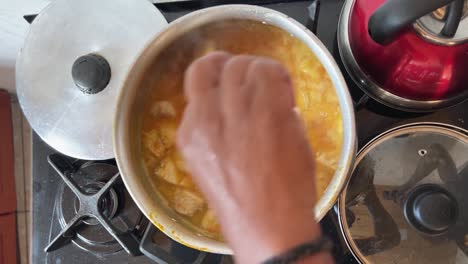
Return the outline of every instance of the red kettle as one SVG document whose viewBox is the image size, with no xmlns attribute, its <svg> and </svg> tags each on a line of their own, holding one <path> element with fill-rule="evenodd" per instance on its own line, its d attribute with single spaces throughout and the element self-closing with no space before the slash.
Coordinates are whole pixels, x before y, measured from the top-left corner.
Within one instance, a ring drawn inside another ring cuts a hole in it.
<svg viewBox="0 0 468 264">
<path fill-rule="evenodd" d="M 337 33 L 338 46 L 345 68 L 357 84 L 363 90 L 372 98 L 386 105 L 397 109 L 414 112 L 432 111 L 457 104 L 468 98 L 468 0 L 347 0 L 343 7 Z"/>
</svg>

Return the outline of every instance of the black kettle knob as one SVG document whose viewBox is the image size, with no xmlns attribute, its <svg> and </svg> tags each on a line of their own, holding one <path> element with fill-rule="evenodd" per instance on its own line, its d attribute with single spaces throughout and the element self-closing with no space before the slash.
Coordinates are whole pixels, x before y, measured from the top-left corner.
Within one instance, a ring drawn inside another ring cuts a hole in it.
<svg viewBox="0 0 468 264">
<path fill-rule="evenodd" d="M 75 84 L 82 92 L 89 94 L 93 94 L 97 93 L 101 91 L 106 87 L 110 80 L 111 74 L 111 70 L 109 64 L 105 58 L 99 55 L 95 54 L 89 54 L 77 58 L 72 67 L 72 77 Z"/>
<path fill-rule="evenodd" d="M 404 206 L 405 217 L 410 224 L 419 231 L 428 235 L 438 235 L 447 231 L 456 221 L 458 213 L 458 206 L 457 202 L 450 193 L 438 185 L 426 184 L 417 187 L 409 194 Z"/>
<path fill-rule="evenodd" d="M 388 0 L 373 13 L 368 22 L 368 30 L 371 37 L 374 41 L 380 44 L 386 44 L 391 42 L 399 35 L 401 31 L 421 17 L 430 13 L 450 3 L 455 0 Z M 444 33 L 453 32 L 453 28 L 455 28 L 455 32 L 461 17 L 459 16 L 451 16 L 446 23 L 450 25 L 449 28 L 444 29 Z M 454 8 L 459 8 L 458 5 Z"/>
</svg>

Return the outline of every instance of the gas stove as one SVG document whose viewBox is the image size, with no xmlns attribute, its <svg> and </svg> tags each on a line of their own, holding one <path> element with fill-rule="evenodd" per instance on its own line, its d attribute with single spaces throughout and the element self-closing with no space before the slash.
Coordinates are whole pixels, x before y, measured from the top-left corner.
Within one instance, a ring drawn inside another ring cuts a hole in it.
<svg viewBox="0 0 468 264">
<path fill-rule="evenodd" d="M 96 161 L 77 160 L 58 153 L 42 141 L 37 135 L 33 135 L 33 232 L 32 255 L 33 263 L 201 263 L 232 263 L 232 257 L 206 253 L 190 249 L 171 240 L 149 223 L 133 202 L 121 180 L 114 160 Z M 355 104 L 359 148 L 374 137 L 387 130 L 406 123 L 419 122 L 440 122 L 468 129 L 468 102 L 448 109 L 429 114 L 413 114 L 397 111 L 383 106 L 367 97 L 348 76 L 341 62 L 336 40 L 336 31 L 343 0 L 306 1 L 239 1 L 211 0 L 209 1 L 190 1 L 155 4 L 160 10 L 169 22 L 194 10 L 220 4 L 244 3 L 257 4 L 283 12 L 305 25 L 319 37 L 336 59 L 346 79 Z M 321 222 L 324 233 L 334 241 L 333 255 L 337 263 L 358 263 L 348 249 L 343 239 L 338 222 L 337 211 L 334 207 Z"/>
<path fill-rule="evenodd" d="M 55 151 L 34 134 L 33 141 L 33 234 L 32 256 L 33 263 L 169 263 L 216 263 L 222 264 L 233 263 L 232 257 L 206 253 L 188 248 L 172 240 L 149 223 L 133 202 L 121 180 L 114 160 L 96 161 L 86 161 L 68 157 Z M 332 210 L 321 222 L 323 232 L 335 242 L 333 253 L 338 263 L 352 263 L 352 257 L 345 247 L 339 232 L 336 213 Z"/>
</svg>

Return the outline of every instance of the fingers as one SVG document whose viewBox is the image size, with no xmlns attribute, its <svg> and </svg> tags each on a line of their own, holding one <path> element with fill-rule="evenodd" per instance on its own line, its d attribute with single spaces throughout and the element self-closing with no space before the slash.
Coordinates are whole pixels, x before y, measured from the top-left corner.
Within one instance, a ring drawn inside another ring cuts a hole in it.
<svg viewBox="0 0 468 264">
<path fill-rule="evenodd" d="M 238 56 L 235 56 L 229 59 L 226 63 L 220 77 L 221 89 L 221 105 L 225 114 L 229 116 L 235 115 L 236 113 L 242 114 L 247 112 L 249 107 L 251 96 L 249 96 L 252 91 L 248 89 L 245 84 L 246 80 L 246 76 L 249 66 L 257 58 L 253 56 L 242 55 Z"/>
<path fill-rule="evenodd" d="M 188 104 L 183 114 L 182 121 L 177 133 L 177 144 L 184 154 L 186 148 L 191 146 L 194 140 L 203 140 L 205 139 L 196 138 L 198 132 L 209 137 L 215 137 L 220 133 L 221 125 L 221 117 L 219 107 L 219 88 L 218 90 L 220 76 L 226 62 L 232 56 L 224 52 L 213 52 L 198 59 L 191 64 L 185 73 L 184 84 L 185 94 L 188 100 Z"/>
<path fill-rule="evenodd" d="M 219 79 L 225 63 L 232 56 L 224 52 L 213 52 L 194 61 L 187 70 L 184 77 L 184 86 L 185 94 L 188 100 L 188 104 L 184 112 L 181 124 L 177 133 L 177 146 L 182 150 L 193 142 L 196 133 L 201 132 L 197 130 L 203 130 L 202 134 L 213 136 L 220 133 L 221 123 L 221 118 L 219 108 Z"/>
<path fill-rule="evenodd" d="M 289 74 L 283 66 L 274 60 L 262 57 L 242 55 L 232 57 L 225 63 L 220 80 L 220 90 L 221 104 L 224 114 L 229 118 L 237 115 L 242 117 L 250 112 L 251 105 L 257 109 L 261 109 L 275 113 L 279 111 L 291 110 L 294 106 L 294 98 L 292 85 Z"/>
<path fill-rule="evenodd" d="M 184 148 L 190 144 L 192 139 L 192 137 L 191 133 L 192 129 L 196 123 L 194 122 L 197 122 L 195 109 L 193 109 L 193 104 L 189 104 L 185 109 L 182 118 L 181 122 L 177 130 L 176 143 L 177 146 L 179 150 L 181 150 L 182 154 L 184 154 Z"/>
<path fill-rule="evenodd" d="M 279 63 L 271 59 L 261 57 L 242 55 L 236 57 L 224 52 L 214 52 L 201 58 L 192 63 L 185 74 L 184 86 L 186 95 L 190 103 L 196 101 L 205 104 L 211 104 L 210 101 L 219 100 L 219 104 L 223 109 L 226 114 L 231 115 L 235 113 L 245 113 L 254 100 L 258 106 L 272 108 L 281 111 L 286 108 L 292 108 L 294 105 L 294 96 L 291 81 L 287 70 Z"/>
<path fill-rule="evenodd" d="M 189 103 L 186 109 L 178 135 L 178 143 L 179 147 L 189 144 L 194 137 L 195 129 L 204 129 L 204 134 L 214 138 L 219 137 L 225 126 L 229 127 L 241 124 L 246 115 L 255 114 L 270 116 L 269 119 L 276 118 L 275 115 L 279 113 L 291 113 L 294 106 L 294 100 L 292 84 L 287 70 L 280 64 L 273 60 L 261 57 L 243 55 L 235 56 L 222 52 L 214 52 L 195 61 L 188 69 L 185 76 L 184 87 Z"/>
<path fill-rule="evenodd" d="M 265 111 L 269 110 L 275 113 L 288 112 L 294 108 L 294 96 L 292 84 L 289 74 L 285 68 L 279 63 L 273 60 L 265 58 L 258 58 L 249 65 L 246 78 L 248 87 L 255 87 L 251 105 L 257 110 Z"/>
<path fill-rule="evenodd" d="M 217 86 L 219 82 L 219 78 L 223 69 L 224 65 L 231 55 L 225 52 L 214 52 L 198 59 L 190 65 L 185 74 L 184 85 L 185 94 L 190 104 L 193 100 L 205 101 L 205 96 L 210 95 L 210 91 L 212 92 Z"/>
</svg>

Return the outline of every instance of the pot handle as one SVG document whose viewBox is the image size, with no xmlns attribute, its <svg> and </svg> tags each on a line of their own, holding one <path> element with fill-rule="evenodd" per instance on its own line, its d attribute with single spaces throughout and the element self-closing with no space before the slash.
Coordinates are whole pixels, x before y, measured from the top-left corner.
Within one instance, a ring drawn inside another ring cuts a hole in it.
<svg viewBox="0 0 468 264">
<path fill-rule="evenodd" d="M 451 3 L 454 0 L 387 0 L 384 4 L 377 9 L 372 15 L 369 20 L 368 25 L 369 34 L 374 41 L 380 44 L 387 44 L 394 40 L 403 29 L 415 22 L 419 18 L 432 12 L 439 8 Z"/>
</svg>

